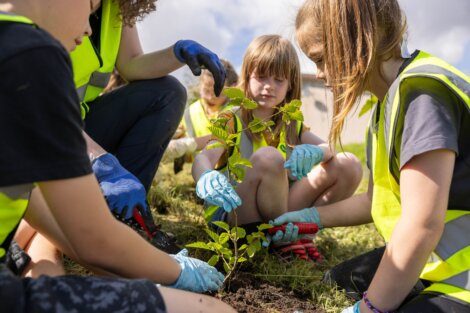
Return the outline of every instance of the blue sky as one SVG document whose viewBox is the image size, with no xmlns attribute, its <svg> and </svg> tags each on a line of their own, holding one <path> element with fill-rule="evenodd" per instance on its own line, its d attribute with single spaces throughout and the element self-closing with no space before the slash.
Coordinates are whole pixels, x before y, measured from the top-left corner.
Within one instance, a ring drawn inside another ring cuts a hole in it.
<svg viewBox="0 0 470 313">
<path fill-rule="evenodd" d="M 220 56 L 228 59 L 239 69 L 244 52 L 250 41 L 255 37 L 262 34 L 276 33 L 293 40 L 294 29 L 293 24 L 298 7 L 302 4 L 303 0 L 159 0 L 157 4 L 157 11 L 146 17 L 144 21 L 138 24 L 139 33 L 145 52 L 166 48 L 179 39 L 193 39 L 208 47 Z M 443 58 L 470 75 L 470 19 L 467 15 L 470 11 L 470 0 L 399 0 L 408 20 L 409 28 L 409 47 L 411 51 L 417 48 L 427 51 Z M 303 73 L 315 73 L 315 66 L 304 57 L 299 50 Z M 188 82 L 192 79 L 190 72 L 186 69 L 176 71 L 176 76 Z"/>
</svg>

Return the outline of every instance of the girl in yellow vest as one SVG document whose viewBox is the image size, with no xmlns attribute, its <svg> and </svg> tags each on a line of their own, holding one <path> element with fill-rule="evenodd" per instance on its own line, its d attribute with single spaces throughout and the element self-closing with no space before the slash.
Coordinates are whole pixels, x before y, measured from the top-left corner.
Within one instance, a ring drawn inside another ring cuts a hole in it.
<svg viewBox="0 0 470 313">
<path fill-rule="evenodd" d="M 73 50 L 91 30 L 88 20 L 89 15 L 99 4 L 98 0 L 13 0 L 0 2 L 0 77 L 5 78 L 0 80 L 0 133 L 1 139 L 0 168 L 0 312 L 199 312 L 208 310 L 212 312 L 234 312 L 231 308 L 216 299 L 178 290 L 183 289 L 201 292 L 218 289 L 224 276 L 206 263 L 187 256 L 187 250 L 171 256 L 155 248 L 130 229 L 113 218 L 93 174 L 82 132 L 78 98 L 74 88 L 71 63 L 67 50 Z M 16 277 L 8 265 L 16 265 L 17 255 L 8 255 L 7 251 L 20 221 L 23 216 L 42 234 L 73 259 L 101 274 L 113 278 L 65 276 L 55 277 L 44 275 L 36 279 Z M 172 287 L 162 287 L 156 283 Z"/>
<path fill-rule="evenodd" d="M 231 152 L 220 148 L 204 150 L 196 156 L 192 171 L 197 184 L 196 193 L 209 204 L 219 206 L 211 220 L 222 220 L 234 225 L 234 216 L 231 211 L 237 209 L 238 224 L 248 228 L 255 224 L 269 221 L 289 211 L 295 211 L 311 205 L 319 205 L 336 202 L 352 195 L 359 183 L 362 175 L 360 163 L 352 154 L 334 154 L 326 143 L 311 132 L 305 125 L 293 122 L 286 126 L 277 112 L 281 106 L 301 96 L 301 77 L 299 61 L 293 45 L 287 40 L 277 35 L 266 35 L 257 38 L 250 44 L 244 57 L 239 84 L 247 97 L 257 102 L 258 107 L 251 111 L 240 108 L 233 108 L 225 112 L 222 116 L 228 119 L 228 133 L 235 133 L 246 127 L 254 117 L 273 121 L 272 136 L 267 130 L 259 135 L 246 130 L 239 134 L 239 147 L 243 156 L 252 162 L 253 168 L 247 168 L 244 181 L 234 188 L 220 171 L 226 164 L 227 157 Z M 289 156 L 286 152 L 290 146 L 294 147 Z M 291 229 L 294 234 L 298 232 L 297 225 Z M 290 187 L 288 177 L 292 178 Z"/>
<path fill-rule="evenodd" d="M 358 301 L 353 307 L 347 308 L 343 312 L 470 312 L 470 306 L 470 169 L 469 165 L 470 151 L 470 78 L 442 60 L 422 51 L 416 51 L 410 56 L 402 44 L 406 24 L 397 0 L 307 0 L 297 15 L 296 35 L 303 52 L 318 66 L 317 76 L 331 86 L 334 96 L 334 114 L 330 137 L 331 144 L 337 141 L 346 116 L 355 108 L 357 101 L 366 90 L 380 99 L 371 117 L 367 146 L 368 150 L 368 164 L 371 171 L 369 191 L 334 204 L 313 207 L 280 216 L 274 223 L 318 221 L 325 227 L 357 225 L 373 222 L 387 243 L 385 247 L 357 257 L 334 268 L 326 275 L 326 280 L 335 282 Z"/>
</svg>

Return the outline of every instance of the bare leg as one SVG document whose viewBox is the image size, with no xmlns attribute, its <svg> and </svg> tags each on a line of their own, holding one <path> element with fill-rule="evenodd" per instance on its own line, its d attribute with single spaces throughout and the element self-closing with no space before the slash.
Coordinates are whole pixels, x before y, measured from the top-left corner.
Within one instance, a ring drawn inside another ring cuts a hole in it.
<svg viewBox="0 0 470 313">
<path fill-rule="evenodd" d="M 165 303 L 166 308 L 166 312 L 171 313 L 211 313 L 226 313 L 224 312 L 232 313 L 236 312 L 233 308 L 218 299 L 208 296 L 165 287 L 158 287 Z"/>
<path fill-rule="evenodd" d="M 236 190 L 242 200 L 242 206 L 236 209 L 238 224 L 246 224 L 259 221 L 266 222 L 288 211 L 287 210 L 288 184 L 287 173 L 283 166 L 284 160 L 281 154 L 274 147 L 265 147 L 256 151 L 249 160 L 252 162 L 253 167 L 247 169 L 245 178 L 243 182 L 239 184 Z M 229 223 L 234 225 L 233 214 L 229 215 Z"/>
<path fill-rule="evenodd" d="M 36 234 L 36 230 L 29 225 L 26 220 L 23 219 L 20 223 L 14 237 L 14 239 L 17 243 L 22 249 L 25 249 Z"/>
<path fill-rule="evenodd" d="M 316 167 L 310 172 L 306 178 L 294 183 L 289 192 L 289 211 L 293 211 L 317 205 L 322 205 L 337 202 L 353 195 L 361 180 L 362 176 L 362 168 L 358 159 L 352 153 L 339 153 L 329 162 Z"/>
<path fill-rule="evenodd" d="M 36 278 L 42 275 L 55 276 L 65 275 L 65 271 L 62 262 L 62 253 L 44 237 L 40 234 L 36 233 L 25 250 L 31 258 L 31 263 L 27 266 L 23 275 L 26 277 Z"/>
</svg>

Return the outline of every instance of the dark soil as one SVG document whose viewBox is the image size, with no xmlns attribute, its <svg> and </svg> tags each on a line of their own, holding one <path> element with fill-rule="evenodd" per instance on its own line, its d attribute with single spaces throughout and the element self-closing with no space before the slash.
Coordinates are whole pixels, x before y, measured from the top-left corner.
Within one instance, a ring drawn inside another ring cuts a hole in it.
<svg viewBox="0 0 470 313">
<path fill-rule="evenodd" d="M 271 285 L 260 280 L 247 273 L 238 273 L 236 277 L 228 285 L 225 292 L 221 292 L 217 297 L 229 304 L 237 310 L 237 312 L 258 313 L 264 312 L 307 313 L 323 312 L 322 310 L 316 309 L 314 304 L 309 301 L 305 296 L 297 295 L 293 291 Z"/>
</svg>

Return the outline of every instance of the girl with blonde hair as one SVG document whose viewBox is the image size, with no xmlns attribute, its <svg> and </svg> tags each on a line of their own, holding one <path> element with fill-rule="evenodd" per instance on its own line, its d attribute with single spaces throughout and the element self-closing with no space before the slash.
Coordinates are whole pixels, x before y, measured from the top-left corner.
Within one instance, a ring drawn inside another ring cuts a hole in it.
<svg viewBox="0 0 470 313">
<path fill-rule="evenodd" d="M 373 222 L 387 243 L 385 247 L 357 257 L 333 268 L 325 277 L 334 281 L 359 302 L 343 312 L 469 312 L 470 306 L 470 238 L 467 233 L 470 228 L 470 199 L 468 191 L 470 172 L 470 142 L 468 138 L 470 127 L 470 78 L 439 58 L 418 50 L 411 55 L 401 53 L 406 24 L 397 0 L 307 0 L 299 11 L 296 21 L 297 39 L 303 51 L 318 67 L 317 76 L 331 86 L 334 97 L 334 114 L 330 137 L 331 144 L 337 141 L 346 117 L 356 106 L 357 101 L 366 90 L 379 98 L 371 118 L 367 144 L 368 162 L 371 171 L 369 191 L 336 203 L 303 210 L 301 215 L 286 214 L 275 220 L 274 224 L 319 219 L 324 227 L 349 226 Z"/>
<path fill-rule="evenodd" d="M 203 150 L 196 158 L 193 167 L 193 176 L 197 183 L 197 195 L 210 204 L 220 206 L 211 219 L 227 221 L 234 226 L 233 209 L 237 209 L 237 222 L 248 229 L 260 223 L 269 221 L 288 211 L 295 211 L 308 206 L 336 202 L 353 194 L 360 181 L 362 173 L 360 163 L 352 154 L 334 154 L 326 143 L 313 134 L 304 124 L 293 121 L 287 125 L 277 113 L 282 106 L 301 96 L 301 75 L 298 57 L 292 44 L 287 40 L 277 35 L 264 35 L 253 40 L 244 56 L 239 84 L 246 97 L 255 101 L 259 106 L 253 110 L 236 107 L 225 112 L 222 116 L 228 120 L 227 131 L 238 136 L 237 143 L 243 157 L 251 160 L 252 168 L 247 168 L 244 180 L 234 188 L 229 181 L 221 172 L 226 164 L 227 157 L 234 151 L 219 148 Z M 271 129 L 260 133 L 253 133 L 245 127 L 255 118 L 272 122 Z M 298 227 L 291 224 L 286 228 L 291 235 L 298 233 Z M 272 237 L 276 243 L 281 233 Z"/>
</svg>

